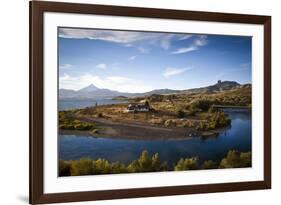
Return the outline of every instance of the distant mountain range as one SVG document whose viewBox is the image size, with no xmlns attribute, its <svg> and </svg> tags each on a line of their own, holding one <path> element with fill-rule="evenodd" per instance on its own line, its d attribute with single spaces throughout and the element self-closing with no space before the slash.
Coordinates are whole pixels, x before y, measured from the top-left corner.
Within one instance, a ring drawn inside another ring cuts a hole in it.
<svg viewBox="0 0 281 205">
<path fill-rule="evenodd" d="M 234 81 L 221 81 L 219 80 L 216 84 L 204 87 L 185 90 L 180 90 L 162 89 L 158 89 L 147 92 L 141 93 L 129 93 L 116 91 L 108 89 L 103 89 L 99 88 L 92 84 L 77 91 L 68 89 L 59 89 L 59 98 L 91 98 L 95 99 L 100 98 L 113 98 L 119 96 L 129 97 L 142 96 L 149 96 L 155 94 L 161 95 L 170 94 L 177 94 L 200 93 L 208 93 L 219 92 L 227 90 L 229 90 L 241 87 L 251 87 L 251 84 L 246 84 L 242 85 Z"/>
<path fill-rule="evenodd" d="M 181 92 L 186 93 L 212 93 L 224 91 L 233 89 L 238 88 L 247 87 L 251 88 L 251 84 L 240 84 L 235 81 L 223 81 L 219 80 L 216 84 L 204 87 L 191 89 L 185 90 Z"/>
</svg>

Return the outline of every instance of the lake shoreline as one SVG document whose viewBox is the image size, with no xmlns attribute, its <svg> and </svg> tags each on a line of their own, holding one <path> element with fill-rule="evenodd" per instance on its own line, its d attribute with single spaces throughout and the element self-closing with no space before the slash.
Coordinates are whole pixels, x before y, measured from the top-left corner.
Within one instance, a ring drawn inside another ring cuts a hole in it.
<svg viewBox="0 0 281 205">
<path fill-rule="evenodd" d="M 196 137 L 217 137 L 219 133 L 225 130 L 227 128 L 213 130 L 203 131 L 198 130 L 191 128 L 169 128 L 152 125 L 146 124 L 145 123 L 119 122 L 114 121 L 103 118 L 83 118 L 82 121 L 88 122 L 95 123 L 98 128 L 96 132 L 89 131 L 71 130 L 67 130 L 59 129 L 59 134 L 62 135 L 90 136 L 97 137 L 117 139 L 147 140 L 175 140 L 190 139 Z"/>
<path fill-rule="evenodd" d="M 237 150 L 243 152 L 247 152 L 252 149 L 251 142 L 252 142 L 251 113 L 247 111 L 235 112 L 229 112 L 229 117 L 232 119 L 231 126 L 223 129 L 212 131 L 219 132 L 218 136 L 210 137 L 195 136 L 193 137 L 177 137 L 169 136 L 169 138 L 163 138 L 163 136 L 155 138 L 150 137 L 144 138 L 134 135 L 133 137 L 101 134 L 92 134 L 88 131 L 62 130 L 58 130 L 60 135 L 58 136 L 59 146 L 59 159 L 68 160 L 78 160 L 82 158 L 87 158 L 96 159 L 103 158 L 113 162 L 119 161 L 121 163 L 127 164 L 138 158 L 140 154 L 143 150 L 147 150 L 151 154 L 158 153 L 163 161 L 167 161 L 168 165 L 173 165 L 182 158 L 185 158 L 197 156 L 199 157 L 199 162 L 202 163 L 207 160 L 211 160 L 218 163 L 226 155 L 229 150 Z M 93 123 L 97 129 L 103 127 L 101 123 Z M 100 119 L 110 121 L 113 120 L 104 117 Z M 142 128 L 142 135 L 145 135 L 145 130 Z M 172 128 L 171 130 L 178 130 L 178 128 Z M 190 128 L 182 128 L 186 130 Z"/>
</svg>

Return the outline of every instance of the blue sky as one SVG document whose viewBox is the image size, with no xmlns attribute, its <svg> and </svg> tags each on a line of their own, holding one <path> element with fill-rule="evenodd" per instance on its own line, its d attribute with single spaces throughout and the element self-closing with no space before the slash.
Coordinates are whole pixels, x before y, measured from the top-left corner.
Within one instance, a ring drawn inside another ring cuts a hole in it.
<svg viewBox="0 0 281 205">
<path fill-rule="evenodd" d="M 78 90 L 91 84 L 93 84 L 100 88 L 106 88 L 123 92 L 144 92 L 156 89 L 186 89 L 200 87 L 210 85 L 215 83 L 219 80 L 231 80 L 236 81 L 242 84 L 247 83 L 251 83 L 251 37 L 239 36 L 207 35 L 166 33 L 123 31 L 88 29 L 59 28 L 59 88 Z"/>
</svg>

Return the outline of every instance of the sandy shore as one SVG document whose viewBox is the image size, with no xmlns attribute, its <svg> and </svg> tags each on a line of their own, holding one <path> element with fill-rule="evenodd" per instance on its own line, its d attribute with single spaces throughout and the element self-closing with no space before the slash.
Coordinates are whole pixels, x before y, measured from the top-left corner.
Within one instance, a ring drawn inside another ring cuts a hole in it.
<svg viewBox="0 0 281 205">
<path fill-rule="evenodd" d="M 72 135 L 70 134 L 76 135 L 104 137 L 113 138 L 124 139 L 147 140 L 166 140 L 185 139 L 189 139 L 195 137 L 216 137 L 219 132 L 218 130 L 212 131 L 199 131 L 194 129 L 186 128 L 169 128 L 137 122 L 118 122 L 114 121 L 104 118 L 81 118 L 80 121 L 92 122 L 102 129 L 97 132 L 99 133 L 92 133 L 89 131 L 67 130 L 59 130 L 59 134 L 64 135 Z"/>
</svg>

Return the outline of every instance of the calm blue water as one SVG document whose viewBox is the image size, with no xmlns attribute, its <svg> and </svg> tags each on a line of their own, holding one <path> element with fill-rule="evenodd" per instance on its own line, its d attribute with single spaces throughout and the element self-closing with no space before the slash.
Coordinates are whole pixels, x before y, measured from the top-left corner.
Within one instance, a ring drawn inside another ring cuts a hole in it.
<svg viewBox="0 0 281 205">
<path fill-rule="evenodd" d="M 96 103 L 99 105 L 115 104 L 126 103 L 126 101 L 121 100 L 103 99 L 59 99 L 59 110 L 64 110 L 77 109 L 94 106 L 96 105 Z"/>
<path fill-rule="evenodd" d="M 124 163 L 128 163 L 138 158 L 140 154 L 143 150 L 147 150 L 151 153 L 159 153 L 161 160 L 166 161 L 171 165 L 177 162 L 182 157 L 186 158 L 187 157 L 198 156 L 201 162 L 210 159 L 210 160 L 219 161 L 225 156 L 230 149 L 234 149 L 242 151 L 251 151 L 251 112 L 248 110 L 227 110 L 224 112 L 228 113 L 232 120 L 232 125 L 226 132 L 222 133 L 216 138 L 202 139 L 204 138 L 195 138 L 187 140 L 133 140 L 121 139 L 97 138 L 82 136 L 77 137 L 73 135 L 63 135 L 59 137 L 59 158 L 64 160 L 79 159 L 82 157 L 89 157 L 93 159 L 102 158 L 112 161 L 119 161 Z"/>
</svg>

